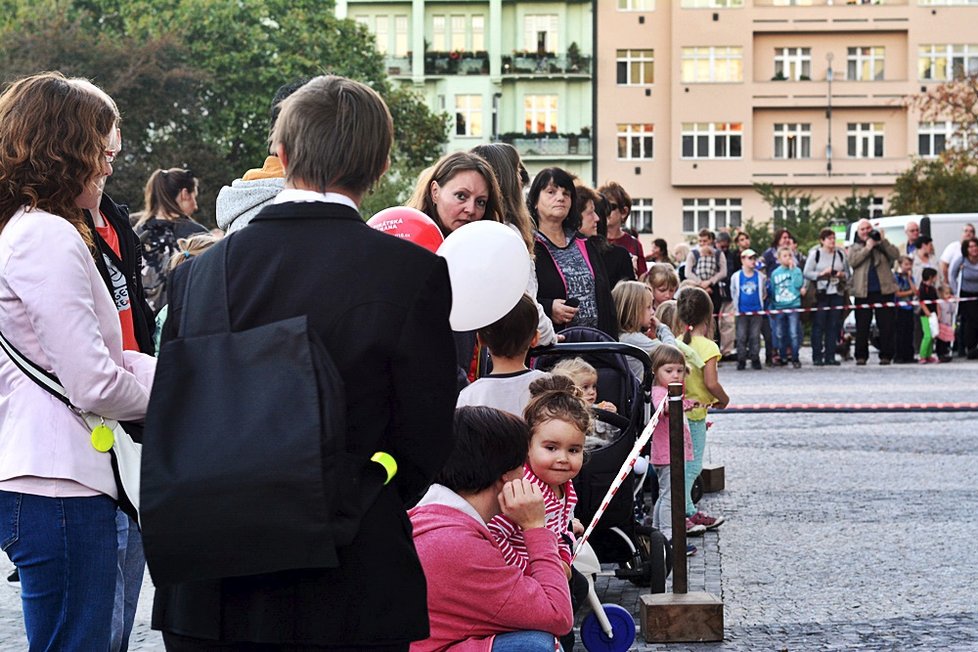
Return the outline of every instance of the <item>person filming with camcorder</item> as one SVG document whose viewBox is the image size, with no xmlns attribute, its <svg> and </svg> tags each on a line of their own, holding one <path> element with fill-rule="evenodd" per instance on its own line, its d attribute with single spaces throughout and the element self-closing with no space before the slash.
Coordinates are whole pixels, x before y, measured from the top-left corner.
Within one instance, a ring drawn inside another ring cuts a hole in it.
<svg viewBox="0 0 978 652">
<path fill-rule="evenodd" d="M 851 293 L 857 305 L 872 304 L 887 304 L 894 301 L 894 294 L 897 288 L 892 269 L 895 261 L 899 256 L 899 249 L 887 240 L 881 231 L 873 227 L 869 220 L 864 219 L 857 222 L 855 239 L 849 250 L 849 261 L 852 267 Z M 855 356 L 857 365 L 866 365 L 868 358 L 868 348 L 870 328 L 874 313 L 879 333 L 879 365 L 889 365 L 893 357 L 895 310 L 894 306 L 858 308 L 855 313 L 856 323 Z"/>
</svg>

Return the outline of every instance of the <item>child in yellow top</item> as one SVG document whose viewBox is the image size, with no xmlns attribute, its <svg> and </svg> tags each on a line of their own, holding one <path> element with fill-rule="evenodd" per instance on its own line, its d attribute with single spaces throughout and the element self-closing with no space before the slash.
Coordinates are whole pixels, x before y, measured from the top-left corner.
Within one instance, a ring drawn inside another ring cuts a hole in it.
<svg viewBox="0 0 978 652">
<path fill-rule="evenodd" d="M 690 360 L 690 372 L 686 379 L 686 397 L 700 405 L 686 412 L 693 445 L 693 460 L 686 463 L 685 473 L 686 495 L 686 515 L 691 523 L 711 529 L 718 527 L 724 520 L 722 516 L 712 517 L 696 510 L 691 497 L 692 484 L 702 470 L 707 428 L 706 424 L 707 406 L 725 408 L 730 401 L 718 379 L 717 363 L 721 357 L 720 350 L 712 338 L 714 325 L 712 301 L 707 293 L 700 288 L 688 287 L 681 289 L 676 298 L 676 322 L 674 331 L 697 355 L 698 360 Z"/>
</svg>

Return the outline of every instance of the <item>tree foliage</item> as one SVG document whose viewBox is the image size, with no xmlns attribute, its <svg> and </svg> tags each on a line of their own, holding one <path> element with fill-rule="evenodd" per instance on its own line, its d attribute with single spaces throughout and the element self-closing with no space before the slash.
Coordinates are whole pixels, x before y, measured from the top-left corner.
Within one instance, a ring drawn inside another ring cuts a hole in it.
<svg viewBox="0 0 978 652">
<path fill-rule="evenodd" d="M 922 121 L 951 121 L 954 126 L 954 131 L 940 157 L 948 166 L 957 169 L 974 169 L 978 156 L 978 73 L 957 76 L 953 79 L 932 87 L 925 92 L 913 95 L 907 98 L 907 105 L 917 111 Z"/>
<path fill-rule="evenodd" d="M 766 183 L 757 183 L 754 188 L 771 208 L 774 218 L 767 224 L 758 224 L 749 219 L 744 228 L 750 234 L 752 243 L 765 246 L 773 240 L 774 233 L 781 229 L 788 229 L 797 241 L 800 250 L 806 251 L 818 243 L 818 234 L 822 229 L 832 225 L 847 224 L 867 216 L 874 196 L 872 192 L 860 194 L 855 186 L 848 197 L 826 200 L 816 196 L 809 191 L 787 186 L 777 186 Z"/>
<path fill-rule="evenodd" d="M 942 160 L 916 160 L 912 167 L 897 178 L 893 192 L 890 197 L 890 212 L 896 214 L 952 213 L 963 212 L 978 212 L 978 177 L 970 169 L 948 165 Z"/>
<path fill-rule="evenodd" d="M 0 0 L 0 67 L 5 81 L 33 72 L 56 69 L 71 75 L 91 78 L 113 96 L 123 114 L 124 151 L 107 189 L 115 199 L 141 209 L 143 183 L 154 168 L 188 166 L 201 179 L 200 218 L 211 223 L 217 191 L 249 168 L 260 166 L 268 151 L 271 99 L 282 84 L 327 73 L 344 75 L 368 84 L 387 99 L 395 124 L 395 147 L 392 156 L 392 181 L 383 182 L 376 198 L 386 201 L 401 200 L 419 170 L 433 162 L 447 138 L 447 116 L 431 114 L 420 95 L 391 85 L 372 36 L 353 20 L 337 20 L 331 3 L 320 0 L 238 0 L 231 2 L 184 0 L 162 3 L 151 0 L 38 0 L 29 11 L 16 0 Z"/>
</svg>

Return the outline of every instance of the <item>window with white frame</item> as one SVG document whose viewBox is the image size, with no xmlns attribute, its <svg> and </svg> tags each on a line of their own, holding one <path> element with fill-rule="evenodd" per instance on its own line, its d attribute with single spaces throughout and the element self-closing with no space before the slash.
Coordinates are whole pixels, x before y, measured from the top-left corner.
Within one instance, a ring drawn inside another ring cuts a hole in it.
<svg viewBox="0 0 978 652">
<path fill-rule="evenodd" d="M 884 217 L 884 198 L 874 196 L 869 199 L 866 218 L 869 219 L 874 219 Z"/>
<path fill-rule="evenodd" d="M 485 36 L 485 15 L 473 15 L 471 18 L 471 51 L 478 52 L 486 51 Z"/>
<path fill-rule="evenodd" d="M 399 57 L 406 57 L 409 49 L 409 38 L 408 15 L 396 15 L 394 21 L 394 56 Z"/>
<path fill-rule="evenodd" d="M 524 100 L 524 120 L 526 133 L 540 133 L 557 132 L 558 108 L 558 95 L 525 95 Z"/>
<path fill-rule="evenodd" d="M 918 155 L 924 158 L 934 158 L 944 152 L 955 131 L 955 124 L 950 121 L 919 122 L 918 129 Z"/>
<path fill-rule="evenodd" d="M 742 8 L 744 5 L 744 0 L 682 0 L 681 5 L 682 8 Z"/>
<path fill-rule="evenodd" d="M 782 204 L 772 206 L 772 217 L 775 225 L 783 224 L 788 220 L 796 221 L 800 218 L 808 216 L 810 212 L 810 200 L 799 198 L 790 198 Z"/>
<path fill-rule="evenodd" d="M 467 42 L 466 23 L 466 16 L 462 15 L 452 15 L 450 22 L 450 36 L 449 38 L 450 50 L 455 51 L 465 51 Z"/>
<path fill-rule="evenodd" d="M 774 159 L 804 159 L 811 158 L 811 123 L 774 123 Z"/>
<path fill-rule="evenodd" d="M 435 52 L 443 52 L 448 50 L 448 42 L 447 17 L 444 15 L 432 15 L 432 33 L 431 50 Z"/>
<path fill-rule="evenodd" d="M 852 158 L 882 158 L 884 154 L 884 122 L 847 123 L 847 136 L 848 156 Z"/>
<path fill-rule="evenodd" d="M 653 199 L 649 198 L 644 198 L 634 199 L 633 197 L 631 211 L 629 214 L 629 219 L 631 226 L 635 228 L 638 233 L 653 233 Z"/>
<path fill-rule="evenodd" d="M 389 51 L 389 41 L 390 37 L 389 32 L 389 16 L 385 15 L 379 15 L 375 17 L 375 27 L 374 31 L 377 48 L 379 52 L 386 55 Z"/>
<path fill-rule="evenodd" d="M 715 231 L 720 228 L 729 227 L 734 228 L 742 226 L 742 200 L 738 198 L 683 198 L 683 233 L 695 233 L 704 228 Z"/>
<path fill-rule="evenodd" d="M 655 8 L 655 0 L 618 0 L 618 10 L 623 11 L 653 11 Z"/>
<path fill-rule="evenodd" d="M 813 6 L 813 0 L 773 0 L 773 6 Z"/>
<path fill-rule="evenodd" d="M 799 80 L 811 80 L 811 48 L 805 47 L 787 47 L 785 48 L 776 48 L 774 61 L 775 65 L 775 78 L 798 81 Z"/>
<path fill-rule="evenodd" d="M 456 108 L 455 119 L 457 136 L 481 137 L 483 133 L 483 124 L 482 95 L 455 95 L 455 102 Z"/>
<path fill-rule="evenodd" d="M 919 46 L 918 66 L 920 80 L 936 80 L 945 81 L 971 75 L 978 74 L 978 44 L 933 44 Z"/>
<path fill-rule="evenodd" d="M 524 49 L 531 52 L 557 52 L 559 47 L 558 34 L 559 17 L 555 14 L 526 14 L 524 18 Z"/>
<path fill-rule="evenodd" d="M 617 85 L 648 85 L 654 83 L 654 49 L 617 49 Z"/>
<path fill-rule="evenodd" d="M 617 147 L 619 160 L 653 160 L 654 130 L 654 124 L 619 124 L 617 126 Z"/>
<path fill-rule="evenodd" d="M 884 79 L 884 70 L 885 48 L 875 46 L 871 47 L 847 47 L 847 80 L 854 80 L 863 81 Z"/>
<path fill-rule="evenodd" d="M 681 131 L 682 151 L 682 159 L 727 159 L 742 158 L 743 123 L 682 123 Z"/>
<path fill-rule="evenodd" d="M 743 82 L 743 48 L 732 46 L 704 46 L 700 47 L 682 47 L 681 82 L 696 83 L 710 83 Z"/>
</svg>

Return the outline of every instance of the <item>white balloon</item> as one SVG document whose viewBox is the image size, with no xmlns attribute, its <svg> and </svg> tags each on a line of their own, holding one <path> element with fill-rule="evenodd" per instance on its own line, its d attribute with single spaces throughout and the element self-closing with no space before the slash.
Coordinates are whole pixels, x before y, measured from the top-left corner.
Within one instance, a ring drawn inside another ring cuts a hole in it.
<svg viewBox="0 0 978 652">
<path fill-rule="evenodd" d="M 436 252 L 447 260 L 452 287 L 453 301 L 450 319 L 454 331 L 471 331 L 490 325 L 508 313 L 517 303 L 525 291 L 532 263 L 524 242 L 514 230 L 500 223 L 491 221 L 479 221 L 462 226 L 448 236 Z"/>
</svg>

